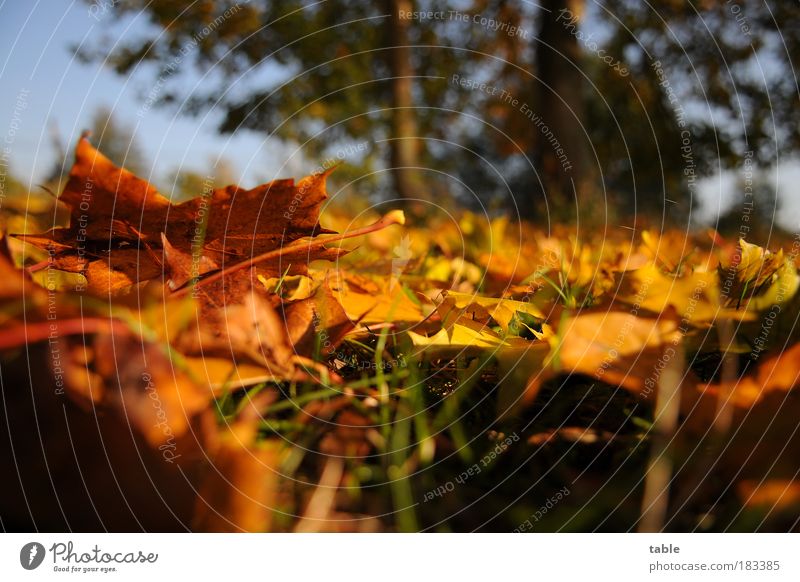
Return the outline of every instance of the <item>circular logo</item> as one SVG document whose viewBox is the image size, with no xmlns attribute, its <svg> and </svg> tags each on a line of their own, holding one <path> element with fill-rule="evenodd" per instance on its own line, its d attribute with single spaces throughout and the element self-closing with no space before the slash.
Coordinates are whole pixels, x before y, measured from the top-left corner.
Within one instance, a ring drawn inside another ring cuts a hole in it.
<svg viewBox="0 0 800 582">
<path fill-rule="evenodd" d="M 45 549 L 43 545 L 37 542 L 30 542 L 23 546 L 20 552 L 20 562 L 23 568 L 27 570 L 32 570 L 41 565 L 45 557 Z"/>
</svg>

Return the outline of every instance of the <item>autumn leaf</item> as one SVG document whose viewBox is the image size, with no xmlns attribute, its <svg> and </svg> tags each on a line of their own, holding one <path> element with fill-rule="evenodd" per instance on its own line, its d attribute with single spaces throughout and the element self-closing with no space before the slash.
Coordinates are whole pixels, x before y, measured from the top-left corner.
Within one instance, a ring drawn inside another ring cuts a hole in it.
<svg viewBox="0 0 800 582">
<path fill-rule="evenodd" d="M 641 253 L 647 257 L 660 269 L 678 276 L 686 274 L 687 270 L 696 270 L 700 268 L 707 271 L 714 267 L 709 263 L 711 256 L 705 257 L 707 262 L 703 263 L 703 254 L 691 238 L 687 237 L 684 233 L 674 231 L 658 232 L 651 230 L 644 230 L 641 235 Z"/>
<path fill-rule="evenodd" d="M 363 325 L 380 324 L 390 322 L 396 325 L 412 325 L 424 319 L 425 315 L 419 299 L 404 286 L 392 283 L 391 278 L 386 278 L 359 276 L 342 269 L 338 271 L 330 283 L 334 297 L 340 303 L 351 320 L 358 321 Z"/>
<path fill-rule="evenodd" d="M 796 344 L 787 350 L 760 363 L 754 373 L 745 375 L 733 382 L 725 384 L 706 384 L 702 387 L 710 394 L 724 394 L 738 407 L 749 407 L 756 404 L 770 394 L 776 392 L 788 392 L 800 384 L 800 344 Z"/>
<path fill-rule="evenodd" d="M 192 526 L 195 531 L 210 532 L 261 532 L 270 530 L 273 515 L 279 500 L 279 467 L 283 445 L 276 439 L 258 439 L 258 427 L 261 417 L 261 410 L 276 398 L 274 393 L 262 393 L 256 400 L 247 404 L 234 421 L 218 429 L 207 448 L 210 461 L 197 495 Z"/>
<path fill-rule="evenodd" d="M 693 447 L 706 439 L 723 409 L 729 409 L 731 414 L 725 435 L 716 435 L 725 443 L 713 460 L 715 478 L 739 482 L 737 490 L 745 506 L 758 506 L 767 503 L 791 505 L 796 502 L 796 477 L 800 468 L 797 452 L 800 445 L 800 433 L 797 420 L 800 412 L 800 344 L 795 344 L 783 352 L 751 366 L 741 377 L 730 382 L 698 384 L 690 391 L 684 391 L 681 407 L 685 419 L 679 435 Z"/>
<path fill-rule="evenodd" d="M 505 339 L 485 325 L 475 323 L 471 324 L 465 323 L 455 323 L 447 329 L 443 328 L 431 336 L 427 337 L 412 331 L 407 332 L 414 346 L 421 348 L 428 354 L 441 356 L 445 354 L 455 355 L 460 354 L 475 354 L 487 349 L 494 350 L 512 346 L 525 341 L 514 338 Z"/>
<path fill-rule="evenodd" d="M 800 505 L 800 481 L 788 479 L 769 479 L 764 481 L 752 480 L 745 480 L 740 482 L 737 487 L 737 493 L 745 506 L 747 507 L 760 509 L 767 512 L 776 510 L 796 510 Z"/>
<path fill-rule="evenodd" d="M 211 310 L 201 312 L 189 329 L 177 336 L 173 343 L 174 347 L 184 354 L 192 356 L 214 356 L 231 358 L 263 366 L 272 377 L 291 377 L 293 373 L 293 362 L 295 354 L 287 335 L 284 322 L 267 299 L 253 289 L 241 303 L 236 303 Z"/>
<path fill-rule="evenodd" d="M 581 313 L 565 317 L 554 334 L 548 337 L 551 349 L 546 369 L 530 378 L 525 399 L 530 402 L 535 398 L 543 382 L 558 373 L 571 374 L 583 374 L 613 385 L 618 385 L 632 391 L 654 397 L 656 392 L 653 388 L 658 378 L 657 367 L 661 358 L 680 341 L 681 335 L 674 317 L 649 318 L 639 317 L 628 312 L 610 311 Z"/>
<path fill-rule="evenodd" d="M 1 354 L 4 382 L 14 383 L 15 388 L 6 392 L 2 407 L 11 432 L 3 431 L 0 467 L 5 472 L 18 472 L 19 479 L 0 496 L 0 510 L 6 523 L 20 526 L 31 520 L 48 530 L 95 531 L 106 528 L 118 531 L 185 531 L 191 523 L 204 441 L 211 394 L 174 369 L 159 347 L 120 332 L 113 335 L 92 333 L 85 337 L 59 336 L 58 343 L 50 343 L 46 337 L 27 345 L 28 358 L 6 351 Z M 109 351 L 112 342 L 120 351 Z M 31 385 L 24 389 L 22 378 Z"/>
<path fill-rule="evenodd" d="M 116 351 L 127 356 L 118 358 L 97 357 L 94 367 L 97 374 L 104 379 L 106 384 L 97 403 L 124 412 L 131 424 L 137 428 L 154 448 L 158 448 L 171 439 L 180 438 L 186 433 L 194 417 L 208 408 L 213 394 L 208 388 L 194 382 L 182 371 L 174 365 L 160 346 L 139 340 L 130 334 L 100 334 L 95 341 L 94 350 L 95 354 L 110 354 Z M 93 391 L 99 392 L 96 386 Z"/>
<path fill-rule="evenodd" d="M 447 507 L 487 487 L 527 451 L 506 454 L 500 445 L 512 430 L 527 431 L 518 446 L 534 445 L 544 457 L 564 446 L 597 445 L 627 459 L 632 447 L 674 437 L 666 458 L 692 456 L 692 445 L 715 453 L 705 474 L 725 475 L 744 508 L 776 504 L 791 512 L 797 502 L 797 390 L 800 355 L 791 322 L 796 314 L 800 279 L 791 257 L 740 241 L 733 256 L 686 232 L 644 230 L 640 241 L 625 232 L 584 233 L 559 224 L 546 232 L 502 216 L 489 219 L 468 212 L 444 218 L 429 216 L 408 226 L 398 210 L 354 228 L 347 209 L 330 209 L 321 222 L 338 226 L 339 234 L 319 226 L 328 173 L 245 189 L 231 185 L 175 205 L 145 181 L 116 166 L 82 139 L 60 200 L 71 222 L 45 233 L 18 236 L 25 253 L 18 269 L 6 245 L 0 251 L 0 350 L 4 386 L 9 386 L 4 412 L 16 433 L 0 443 L 0 468 L 12 473 L 17 452 L 34 459 L 0 509 L 20 524 L 46 514 L 44 524 L 58 530 L 106 525 L 134 530 L 259 531 L 316 531 L 395 528 L 398 505 L 410 523 L 439 519 L 437 506 L 415 503 L 414 495 L 454 477 L 440 472 L 456 454 L 470 467 L 490 446 L 496 457 L 482 474 L 441 505 Z M 665 386 L 681 396 L 682 412 L 670 426 L 660 423 Z M 622 410 L 583 401 L 587 392 L 612 394 Z M 582 471 L 597 483 L 598 471 L 565 463 L 559 475 Z M 541 386 L 554 378 L 564 382 L 544 401 Z M 30 489 L 34 516 L 18 512 Z M 62 509 L 52 502 L 54 491 L 71 496 Z M 35 380 L 31 393 L 14 388 Z M 731 411 L 723 430 L 719 410 Z M 97 498 L 96 520 L 87 509 Z M 73 289 L 85 285 L 92 297 Z"/>
<path fill-rule="evenodd" d="M 284 306 L 284 315 L 288 337 L 296 353 L 309 358 L 315 356 L 314 352 L 318 350 L 320 355 L 328 356 L 333 354 L 348 333 L 355 329 L 356 323 L 350 318 L 332 290 L 327 279 L 317 286 L 314 295 Z"/>
<path fill-rule="evenodd" d="M 114 164 L 82 138 L 76 149 L 76 161 L 64 190 L 58 199 L 70 210 L 70 226 L 56 228 L 42 235 L 16 235 L 23 240 L 53 252 L 53 267 L 86 275 L 90 292 L 101 295 L 121 291 L 134 284 L 164 275 L 174 289 L 217 268 L 280 248 L 301 238 L 327 232 L 319 226 L 319 212 L 326 198 L 325 186 L 326 172 L 298 180 L 277 180 L 249 190 L 230 186 L 180 204 L 172 204 L 150 184 Z M 307 255 L 305 263 L 325 254 L 325 248 Z"/>
<path fill-rule="evenodd" d="M 719 319 L 747 320 L 753 316 L 724 306 L 718 276 L 715 271 L 695 271 L 683 276 L 665 274 L 657 265 L 652 264 L 626 274 L 622 284 L 619 299 L 641 309 L 653 313 L 661 313 L 667 311 L 670 307 L 675 309 L 679 317 L 688 325 L 701 326 Z"/>
<path fill-rule="evenodd" d="M 540 320 L 545 320 L 545 313 L 531 301 L 519 301 L 511 299 L 502 299 L 472 295 L 449 291 L 445 297 L 453 299 L 454 307 L 469 311 L 476 306 L 482 308 L 486 314 L 493 319 L 507 332 L 512 320 L 518 312 L 526 314 Z"/>
<path fill-rule="evenodd" d="M 744 307 L 751 311 L 764 310 L 774 305 L 783 305 L 792 299 L 800 286 L 800 278 L 796 267 L 790 259 L 785 257 L 782 249 L 775 253 L 740 239 L 737 249 L 729 263 L 721 265 L 719 271 L 723 289 L 727 299 L 727 304 L 735 308 Z"/>
</svg>

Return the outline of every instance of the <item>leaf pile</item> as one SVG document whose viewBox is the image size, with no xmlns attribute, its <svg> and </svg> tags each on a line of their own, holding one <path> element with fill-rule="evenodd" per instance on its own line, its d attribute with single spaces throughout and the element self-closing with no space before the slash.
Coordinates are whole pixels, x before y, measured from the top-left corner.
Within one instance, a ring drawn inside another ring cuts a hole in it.
<svg viewBox="0 0 800 582">
<path fill-rule="evenodd" d="M 673 528 L 693 528 L 698 515 L 715 515 L 716 529 L 745 528 L 758 515 L 764 528 L 784 528 L 797 503 L 800 442 L 796 428 L 800 366 L 796 322 L 800 309 L 797 252 L 770 251 L 742 240 L 730 243 L 713 232 L 690 237 L 674 232 L 606 233 L 587 242 L 562 226 L 549 233 L 501 218 L 488 221 L 465 211 L 456 222 L 432 217 L 424 224 L 408 225 L 397 211 L 356 229 L 345 212 L 325 211 L 329 230 L 320 226 L 328 174 L 272 182 L 249 190 L 231 185 L 174 205 L 149 183 L 114 165 L 82 138 L 69 179 L 58 199 L 69 220 L 43 233 L 6 237 L 0 261 L 2 312 L 0 343 L 4 392 L 3 470 L 20 476 L 0 502 L 4 524 L 60 530 L 337 531 L 512 529 L 564 485 L 573 490 L 548 527 L 600 527 L 598 516 L 581 517 L 581 499 L 617 508 L 613 528 L 630 528 L 639 518 L 637 485 L 645 474 L 647 453 L 666 429 L 674 439 Z M 459 476 L 460 494 L 446 497 L 439 488 Z M 489 490 L 498 504 L 474 505 Z M 344 249 L 341 241 L 359 238 L 356 248 Z M 681 410 L 667 423 L 670 401 Z"/>
</svg>

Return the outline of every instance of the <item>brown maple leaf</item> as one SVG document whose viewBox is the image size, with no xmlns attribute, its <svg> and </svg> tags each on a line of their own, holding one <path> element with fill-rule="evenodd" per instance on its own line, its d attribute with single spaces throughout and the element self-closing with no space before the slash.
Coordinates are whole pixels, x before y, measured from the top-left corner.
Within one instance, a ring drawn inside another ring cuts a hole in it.
<svg viewBox="0 0 800 582">
<path fill-rule="evenodd" d="M 119 292 L 137 283 L 165 275 L 174 289 L 213 270 L 280 248 L 300 238 L 329 232 L 319 226 L 319 214 L 326 197 L 325 183 L 328 172 L 313 175 L 299 180 L 277 180 L 248 190 L 235 186 L 228 186 L 180 204 L 173 204 L 146 181 L 115 165 L 98 151 L 83 136 L 76 147 L 76 160 L 59 200 L 69 208 L 70 226 L 55 228 L 40 235 L 16 235 L 22 240 L 51 251 L 53 268 L 85 274 L 89 291 L 101 295 Z M 316 249 L 305 261 L 329 255 L 331 250 Z M 303 264 L 295 260 L 296 269 Z"/>
</svg>

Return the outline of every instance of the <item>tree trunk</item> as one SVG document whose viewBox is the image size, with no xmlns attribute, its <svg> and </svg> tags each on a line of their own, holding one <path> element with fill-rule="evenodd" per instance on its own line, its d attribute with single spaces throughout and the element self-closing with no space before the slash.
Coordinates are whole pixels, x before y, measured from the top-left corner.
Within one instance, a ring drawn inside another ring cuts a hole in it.
<svg viewBox="0 0 800 582">
<path fill-rule="evenodd" d="M 420 197 L 419 173 L 415 168 L 419 166 L 419 144 L 415 110 L 411 108 L 413 104 L 413 70 L 411 50 L 408 46 L 408 29 L 411 19 L 399 16 L 413 10 L 413 2 L 409 0 L 387 0 L 391 16 L 388 21 L 388 37 L 390 45 L 388 60 L 392 77 L 391 84 L 392 104 L 390 146 L 390 159 L 393 180 L 397 196 L 406 199 Z"/>
<path fill-rule="evenodd" d="M 537 77 L 535 90 L 537 108 L 544 124 L 535 128 L 533 159 L 542 181 L 537 189 L 543 188 L 550 211 L 556 219 L 577 217 L 579 205 L 581 218 L 585 218 L 587 200 L 593 185 L 590 143 L 581 124 L 585 121 L 585 80 L 580 70 L 581 50 L 578 44 L 577 34 L 584 7 L 584 0 L 542 0 L 540 13 L 541 23 L 536 48 Z M 528 207 L 541 209 L 541 205 L 533 203 Z"/>
</svg>

